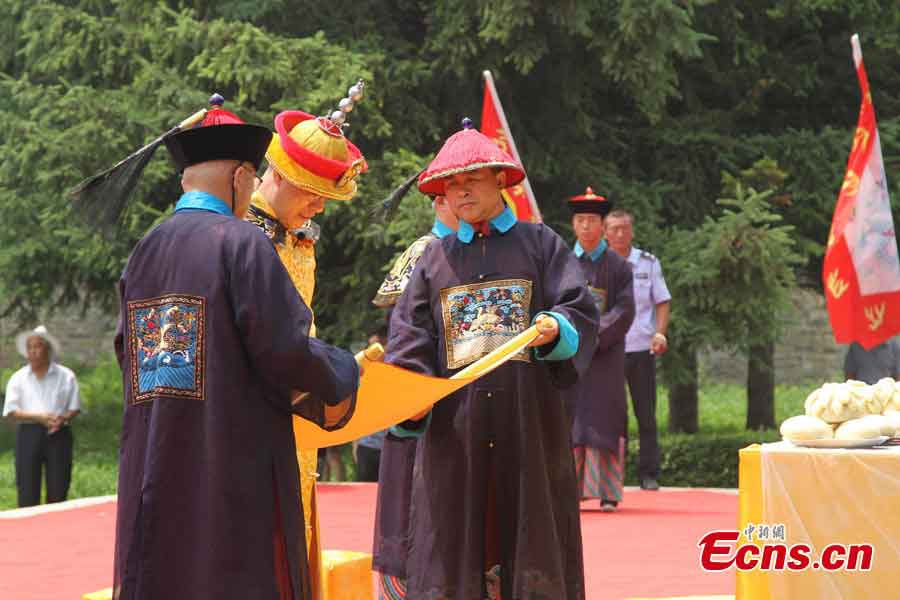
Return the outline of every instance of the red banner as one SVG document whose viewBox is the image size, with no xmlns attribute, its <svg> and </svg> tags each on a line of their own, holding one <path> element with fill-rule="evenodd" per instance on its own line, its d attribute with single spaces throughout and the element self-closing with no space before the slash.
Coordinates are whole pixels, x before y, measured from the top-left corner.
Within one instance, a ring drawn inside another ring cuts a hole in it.
<svg viewBox="0 0 900 600">
<path fill-rule="evenodd" d="M 825 256 L 823 274 L 827 306 L 835 339 L 839 343 L 859 342 L 866 350 L 882 343 L 900 331 L 900 266 L 879 137 L 873 104 L 858 38 L 855 34 L 852 40 L 854 60 L 861 89 L 862 99 L 858 122 L 845 176 L 836 205 Z"/>
<path fill-rule="evenodd" d="M 481 132 L 492 140 L 501 148 L 521 163 L 520 159 L 506 121 L 504 113 L 495 89 L 490 71 L 484 71 L 485 84 L 483 106 L 481 122 Z M 503 191 L 504 198 L 515 213 L 518 220 L 524 220 L 534 222 L 541 222 L 541 215 L 527 178 L 520 183 Z"/>
</svg>

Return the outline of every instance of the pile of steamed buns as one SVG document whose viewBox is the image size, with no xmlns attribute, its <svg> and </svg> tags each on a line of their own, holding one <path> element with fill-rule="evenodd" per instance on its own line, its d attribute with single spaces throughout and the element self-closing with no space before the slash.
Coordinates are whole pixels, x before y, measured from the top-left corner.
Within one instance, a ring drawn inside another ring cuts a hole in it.
<svg viewBox="0 0 900 600">
<path fill-rule="evenodd" d="M 827 383 L 812 392 L 805 401 L 805 414 L 788 418 L 781 424 L 780 431 L 784 439 L 791 441 L 803 441 L 827 439 L 852 440 L 872 439 L 882 436 L 894 437 L 900 434 L 900 381 L 895 381 L 891 378 L 883 378 L 873 385 L 851 379 L 843 383 Z"/>
</svg>

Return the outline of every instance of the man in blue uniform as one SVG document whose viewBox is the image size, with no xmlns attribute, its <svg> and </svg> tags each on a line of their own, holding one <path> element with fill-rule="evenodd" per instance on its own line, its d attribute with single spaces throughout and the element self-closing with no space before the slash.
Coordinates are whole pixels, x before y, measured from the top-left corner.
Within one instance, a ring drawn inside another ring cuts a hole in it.
<svg viewBox="0 0 900 600">
<path fill-rule="evenodd" d="M 606 236 L 611 248 L 631 264 L 634 278 L 633 282 L 636 314 L 625 340 L 626 363 L 626 377 L 631 394 L 633 409 L 638 422 L 640 446 L 639 473 L 642 489 L 654 491 L 659 489 L 660 459 L 656 418 L 656 374 L 655 357 L 664 353 L 668 347 L 666 333 L 669 319 L 671 296 L 666 285 L 659 260 L 653 255 L 632 246 L 634 216 L 623 210 L 614 210 L 606 218 Z"/>
</svg>

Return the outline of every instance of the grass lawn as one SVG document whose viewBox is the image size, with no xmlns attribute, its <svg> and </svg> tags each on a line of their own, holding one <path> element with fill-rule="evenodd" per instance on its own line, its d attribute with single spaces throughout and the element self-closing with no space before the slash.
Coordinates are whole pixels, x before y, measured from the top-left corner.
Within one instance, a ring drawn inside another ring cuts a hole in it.
<svg viewBox="0 0 900 600">
<path fill-rule="evenodd" d="M 687 454 L 695 447 L 699 454 L 724 453 L 728 456 L 711 457 L 736 467 L 737 456 L 733 449 L 757 441 L 771 441 L 779 438 L 777 431 L 745 432 L 746 402 L 744 387 L 735 385 L 704 384 L 701 389 L 699 414 L 701 434 L 695 435 L 672 435 L 665 432 L 668 416 L 667 390 L 660 388 L 657 412 L 663 456 L 663 485 L 736 485 L 731 475 L 712 482 L 680 471 L 690 469 L 718 470 L 717 463 L 692 461 Z M 72 367 L 78 376 L 83 401 L 83 413 L 73 424 L 75 443 L 73 478 L 69 498 L 115 494 L 117 482 L 117 459 L 122 408 L 122 391 L 121 376 L 114 360 L 110 355 L 97 367 L 90 369 Z M 0 510 L 16 507 L 16 495 L 14 469 L 14 431 L 10 423 L 0 422 Z M 804 400 L 812 386 L 779 386 L 776 391 L 776 422 L 780 422 L 789 416 L 802 413 Z M 633 470 L 637 456 L 637 423 L 631 415 L 629 421 L 630 452 L 628 484 L 637 483 Z M 4 388 L 12 370 L 0 372 L 0 383 Z M 729 443 L 716 445 L 724 439 Z"/>
</svg>

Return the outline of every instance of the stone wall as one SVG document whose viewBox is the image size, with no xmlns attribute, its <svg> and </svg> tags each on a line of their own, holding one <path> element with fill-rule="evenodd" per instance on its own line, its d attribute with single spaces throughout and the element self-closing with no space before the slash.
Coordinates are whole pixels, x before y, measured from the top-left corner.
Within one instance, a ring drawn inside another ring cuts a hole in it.
<svg viewBox="0 0 900 600">
<path fill-rule="evenodd" d="M 24 360 L 15 350 L 15 336 L 25 329 L 31 329 L 42 323 L 46 326 L 51 334 L 59 340 L 62 347 L 61 362 L 70 367 L 89 366 L 95 364 L 100 356 L 112 353 L 117 318 L 116 314 L 111 315 L 92 309 L 84 313 L 77 309 L 69 309 L 55 313 L 44 320 L 27 324 L 25 328 L 9 321 L 0 322 L 0 368 L 16 367 L 24 364 Z"/>
<path fill-rule="evenodd" d="M 794 295 L 795 310 L 791 314 L 785 331 L 775 350 L 776 384 L 813 384 L 817 386 L 826 381 L 842 379 L 843 359 L 847 346 L 835 344 L 826 310 L 824 295 L 810 290 L 798 290 Z M 699 360 L 702 381 L 728 382 L 744 384 L 746 380 L 747 360 L 745 356 L 733 355 L 718 350 L 701 353 Z"/>
<path fill-rule="evenodd" d="M 781 383 L 805 384 L 840 378 L 844 348 L 834 343 L 822 294 L 801 289 L 795 295 L 794 302 L 796 309 L 792 315 L 786 332 L 776 348 L 776 382 Z M 63 347 L 62 361 L 77 366 L 94 364 L 100 355 L 111 352 L 117 316 L 91 310 L 84 314 L 77 310 L 67 310 L 48 318 L 45 323 L 51 333 L 59 338 Z M 701 381 L 745 383 L 747 358 L 716 351 L 702 353 L 700 357 Z M 21 329 L 8 322 L 0 322 L 0 368 L 24 364 L 14 349 L 14 337 Z"/>
</svg>

